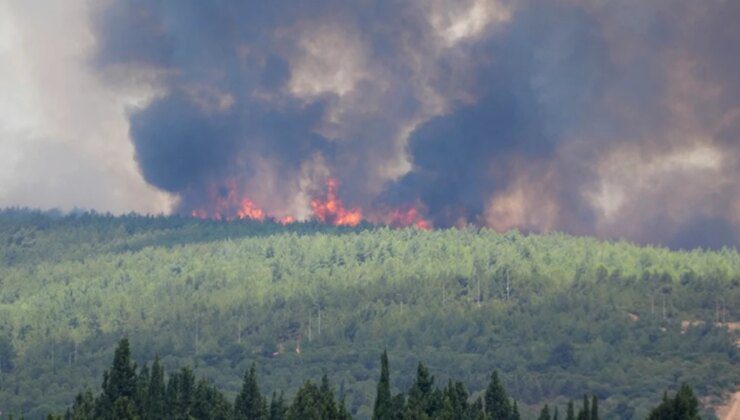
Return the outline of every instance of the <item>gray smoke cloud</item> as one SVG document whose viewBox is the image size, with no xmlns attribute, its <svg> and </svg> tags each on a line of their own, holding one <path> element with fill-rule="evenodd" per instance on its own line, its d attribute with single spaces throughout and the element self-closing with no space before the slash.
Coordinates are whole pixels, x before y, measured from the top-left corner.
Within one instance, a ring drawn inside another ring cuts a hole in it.
<svg viewBox="0 0 740 420">
<path fill-rule="evenodd" d="M 102 5 L 91 17 L 98 46 L 93 65 L 110 85 L 146 74 L 157 83 L 159 96 L 130 112 L 130 134 L 142 174 L 150 184 L 179 197 L 179 211 L 213 210 L 216 203 L 234 195 L 251 199 L 270 214 L 309 217 L 309 201 L 330 177 L 339 180 L 342 200 L 371 218 L 389 209 L 415 207 L 436 227 L 473 223 L 501 230 L 560 231 L 678 247 L 738 245 L 740 236 L 740 61 L 736 52 L 740 3 L 731 1 L 641 1 L 607 2 L 590 0 L 504 1 L 495 0 L 354 2 L 323 0 L 310 2 L 146 1 L 123 0 Z"/>
</svg>

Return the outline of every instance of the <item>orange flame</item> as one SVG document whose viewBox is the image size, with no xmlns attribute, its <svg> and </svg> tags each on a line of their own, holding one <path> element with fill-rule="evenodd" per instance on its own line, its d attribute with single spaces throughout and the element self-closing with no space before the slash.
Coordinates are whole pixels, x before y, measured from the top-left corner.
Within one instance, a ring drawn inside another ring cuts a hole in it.
<svg viewBox="0 0 740 420">
<path fill-rule="evenodd" d="M 250 200 L 246 198 L 243 198 L 240 203 L 240 207 L 235 215 L 239 219 L 245 219 L 264 220 L 265 214 L 263 210 L 259 208 Z"/>
<path fill-rule="evenodd" d="M 208 208 L 202 208 L 191 211 L 191 216 L 202 219 L 229 220 L 240 220 L 245 219 L 264 220 L 266 216 L 265 212 L 261 209 L 252 201 L 245 197 L 241 197 L 237 190 L 236 181 L 229 179 L 222 188 L 211 188 L 210 195 L 210 204 Z"/>
<path fill-rule="evenodd" d="M 191 211 L 191 216 L 195 218 L 203 219 L 207 219 L 208 218 L 208 214 L 205 210 L 201 209 L 199 209 Z"/>
<path fill-rule="evenodd" d="M 362 212 L 358 209 L 346 209 L 336 193 L 336 189 L 338 186 L 338 182 L 331 178 L 327 180 L 327 192 L 324 201 L 317 199 L 313 199 L 310 204 L 315 219 L 321 222 L 332 224 L 338 226 L 355 226 L 359 224 L 362 219 Z"/>
<path fill-rule="evenodd" d="M 395 209 L 388 213 L 383 217 L 381 218 L 383 222 L 392 227 L 398 227 L 396 228 L 413 226 L 425 230 L 431 230 L 431 223 L 422 217 L 416 207 L 411 207 L 404 210 L 400 209 Z"/>
<path fill-rule="evenodd" d="M 264 211 L 251 200 L 240 193 L 235 180 L 230 180 L 221 186 L 213 186 L 209 191 L 210 200 L 205 206 L 191 211 L 191 216 L 199 219 L 230 220 L 251 220 L 262 221 L 268 218 L 278 223 L 285 225 L 297 222 L 296 218 L 290 215 L 278 216 L 271 215 Z M 363 212 L 358 208 L 347 209 L 337 194 L 339 183 L 336 179 L 329 178 L 326 183 L 327 189 L 325 195 L 312 199 L 310 204 L 314 219 L 320 222 L 340 226 L 357 226 L 363 219 Z M 367 218 L 370 222 L 383 224 L 396 228 L 400 228 L 412 226 L 427 230 L 431 229 L 431 223 L 423 218 L 416 207 L 410 206 L 387 210 L 373 211 Z"/>
</svg>

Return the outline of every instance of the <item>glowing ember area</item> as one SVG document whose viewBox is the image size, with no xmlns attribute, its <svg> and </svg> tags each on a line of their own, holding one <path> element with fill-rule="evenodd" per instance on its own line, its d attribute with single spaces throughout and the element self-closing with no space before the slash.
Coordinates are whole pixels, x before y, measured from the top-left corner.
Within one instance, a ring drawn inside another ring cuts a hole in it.
<svg viewBox="0 0 740 420">
<path fill-rule="evenodd" d="M 259 208 L 250 200 L 244 197 L 241 201 L 239 210 L 237 211 L 236 215 L 238 219 L 244 219 L 246 218 L 258 220 L 264 220 L 266 214 Z"/>
<path fill-rule="evenodd" d="M 296 222 L 296 220 L 294 217 L 290 216 L 285 216 L 278 219 L 277 219 L 279 223 L 286 225 L 286 224 L 290 224 Z"/>
<path fill-rule="evenodd" d="M 228 182 L 222 187 L 212 189 L 209 195 L 211 204 L 206 208 L 202 208 L 191 211 L 191 216 L 203 219 L 227 220 L 250 219 L 263 221 L 266 217 L 266 213 L 255 204 L 252 200 L 242 196 L 237 192 L 236 183 L 234 180 Z"/>
<path fill-rule="evenodd" d="M 431 230 L 431 223 L 423 218 L 415 207 L 411 207 L 404 210 L 398 209 L 394 209 L 382 218 L 382 222 L 392 227 L 398 227 L 396 228 L 414 226 L 421 229 L 427 230 Z"/>
<path fill-rule="evenodd" d="M 195 218 L 204 219 L 210 218 L 208 217 L 208 213 L 205 210 L 199 209 L 200 210 L 195 210 L 191 211 L 190 215 Z"/>
<path fill-rule="evenodd" d="M 319 199 L 314 199 L 310 203 L 314 218 L 321 222 L 339 226 L 355 226 L 359 224 L 362 219 L 362 212 L 358 209 L 346 209 L 336 193 L 338 182 L 332 178 L 327 181 L 327 192 L 323 200 Z"/>
</svg>

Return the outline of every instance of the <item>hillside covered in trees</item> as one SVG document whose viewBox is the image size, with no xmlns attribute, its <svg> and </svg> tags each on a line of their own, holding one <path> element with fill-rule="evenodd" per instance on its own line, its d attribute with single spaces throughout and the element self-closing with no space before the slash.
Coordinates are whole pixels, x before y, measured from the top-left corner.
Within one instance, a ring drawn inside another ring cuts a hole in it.
<svg viewBox="0 0 740 420">
<path fill-rule="evenodd" d="M 541 235 L 503 234 L 476 228 L 442 230 L 392 229 L 364 225 L 354 228 L 335 228 L 313 223 L 221 222 L 175 217 L 110 216 L 87 214 L 65 216 L 9 209 L 0 214 L 0 401 L 4 412 L 24 413 L 30 419 L 65 410 L 81 389 L 100 389 L 102 374 L 121 335 L 129 337 L 134 360 L 147 361 L 157 353 L 162 367 L 172 373 L 190 365 L 196 377 L 206 376 L 232 402 L 241 389 L 244 372 L 255 362 L 264 392 L 283 391 L 291 400 L 307 379 L 330 375 L 350 414 L 358 419 L 372 416 L 380 364 L 377 356 L 386 348 L 391 356 L 392 394 L 410 389 L 421 360 L 435 373 L 439 385 L 453 379 L 465 382 L 472 402 L 483 394 L 495 370 L 525 419 L 537 416 L 544 403 L 562 406 L 586 393 L 597 396 L 602 418 L 645 418 L 666 389 L 676 391 L 685 382 L 693 385 L 707 415 L 710 405 L 737 384 L 740 373 L 736 326 L 740 296 L 740 254 L 734 250 L 680 252 L 557 234 Z"/>
</svg>

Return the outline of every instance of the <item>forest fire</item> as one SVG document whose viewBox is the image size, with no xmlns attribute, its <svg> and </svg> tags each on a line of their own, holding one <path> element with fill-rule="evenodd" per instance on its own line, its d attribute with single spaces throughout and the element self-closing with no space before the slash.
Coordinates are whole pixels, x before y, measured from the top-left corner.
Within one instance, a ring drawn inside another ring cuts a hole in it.
<svg viewBox="0 0 740 420">
<path fill-rule="evenodd" d="M 250 219 L 260 221 L 266 219 L 266 213 L 251 200 L 245 197 L 240 197 L 236 187 L 236 181 L 230 179 L 222 188 L 212 188 L 209 194 L 210 208 L 201 208 L 191 211 L 191 216 L 202 219 L 227 220 L 235 220 Z"/>
<path fill-rule="evenodd" d="M 336 179 L 330 178 L 326 182 L 326 193 L 311 199 L 310 206 L 313 220 L 336 226 L 345 226 L 354 227 L 364 220 L 374 223 L 381 224 L 396 228 L 411 227 L 427 230 L 431 229 L 431 223 L 422 217 L 417 208 L 412 206 L 381 211 L 376 211 L 364 218 L 361 208 L 347 208 L 339 197 L 337 191 L 339 183 Z M 247 197 L 240 197 L 235 181 L 231 180 L 219 188 L 212 188 L 208 195 L 209 199 L 208 205 L 190 211 L 190 215 L 196 218 L 228 221 L 237 220 L 250 220 L 261 221 L 269 219 L 282 224 L 289 224 L 299 221 L 295 217 L 288 215 L 278 217 L 268 213 Z"/>
<path fill-rule="evenodd" d="M 336 193 L 338 182 L 334 179 L 327 179 L 327 191 L 323 201 L 319 199 L 313 199 L 310 203 L 314 218 L 318 221 L 338 226 L 355 226 L 359 224 L 362 219 L 362 212 L 358 209 L 346 209 Z"/>
<path fill-rule="evenodd" d="M 416 207 L 410 207 L 404 210 L 400 209 L 395 209 L 384 215 L 381 219 L 381 221 L 389 226 L 398 228 L 405 227 L 414 226 L 420 229 L 427 230 L 431 230 L 431 223 L 422 217 Z"/>
<path fill-rule="evenodd" d="M 258 220 L 262 220 L 266 217 L 264 211 L 259 208 L 250 200 L 246 198 L 243 198 L 240 203 L 240 207 L 238 210 L 236 215 L 238 219 L 244 219 L 246 218 Z"/>
</svg>

